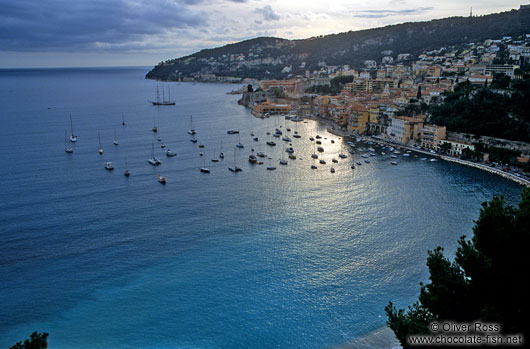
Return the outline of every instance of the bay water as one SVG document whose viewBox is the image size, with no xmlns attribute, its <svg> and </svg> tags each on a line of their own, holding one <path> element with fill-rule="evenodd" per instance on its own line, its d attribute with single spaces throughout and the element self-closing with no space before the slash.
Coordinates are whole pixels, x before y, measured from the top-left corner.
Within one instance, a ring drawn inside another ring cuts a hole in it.
<svg viewBox="0 0 530 349">
<path fill-rule="evenodd" d="M 338 346 L 385 326 L 384 306 L 391 300 L 402 308 L 416 301 L 420 281 L 427 282 L 426 253 L 440 244 L 451 257 L 462 234 L 470 236 L 482 202 L 502 193 L 512 205 L 518 202 L 522 187 L 496 175 L 452 163 L 421 161 L 422 156 L 399 157 L 397 167 L 375 145 L 377 156 L 351 170 L 354 161 L 361 161 L 360 150 L 335 164 L 330 161 L 349 148 L 341 139 L 326 132 L 326 127 L 313 121 L 294 123 L 277 116 L 262 120 L 252 116 L 248 109 L 236 104 L 240 96 L 225 94 L 240 86 L 220 84 L 162 83 L 143 79 L 149 68 L 95 68 L 85 69 L 0 70 L 0 86 L 0 346 L 5 347 L 28 337 L 34 330 L 49 332 L 50 348 L 220 348 L 283 347 L 318 348 Z M 288 143 L 266 134 L 277 127 L 290 137 L 297 159 L 286 159 Z M 168 88 L 177 105 L 156 107 L 147 102 L 154 99 L 157 86 L 168 98 Z M 325 166 L 310 158 L 316 146 L 308 137 L 321 134 Z M 65 153 L 65 131 L 70 136 L 70 114 L 77 139 L 72 154 Z M 266 153 L 263 165 L 252 165 L 247 161 L 252 149 Z M 153 150 L 162 163 L 158 168 L 147 164 Z M 198 143 L 189 142 L 190 114 Z M 235 163 L 244 170 L 236 174 L 227 170 Z M 116 170 L 107 172 L 102 165 L 109 160 Z M 169 148 L 178 154 L 170 159 L 163 152 Z M 158 173 L 166 177 L 166 186 L 157 182 Z M 105 151 L 99 156 L 98 132 Z M 131 177 L 123 176 L 126 158 Z M 226 134 L 231 128 L 241 131 L 239 135 Z M 212 162 L 222 150 L 226 158 Z M 264 143 L 272 139 L 278 144 L 272 148 Z M 212 170 L 208 175 L 198 170 L 205 166 Z M 281 157 L 288 160 L 288 165 L 279 165 Z M 245 148 L 234 148 L 239 140 Z M 356 148 L 371 147 L 360 142 Z M 150 131 L 155 123 L 160 132 Z M 295 131 L 303 137 L 292 138 Z M 278 167 L 272 172 L 266 166 Z"/>
</svg>

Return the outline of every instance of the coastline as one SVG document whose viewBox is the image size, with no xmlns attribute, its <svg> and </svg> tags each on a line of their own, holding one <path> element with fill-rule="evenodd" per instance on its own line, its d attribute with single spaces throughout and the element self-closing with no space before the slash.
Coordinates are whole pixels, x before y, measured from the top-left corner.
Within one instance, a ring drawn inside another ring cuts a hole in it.
<svg viewBox="0 0 530 349">
<path fill-rule="evenodd" d="M 387 140 L 379 138 L 373 138 L 376 140 L 387 145 L 395 146 L 399 146 L 402 148 L 419 153 L 431 156 L 437 157 L 443 160 L 452 162 L 486 171 L 503 177 L 524 186 L 530 187 L 530 180 L 520 177 L 508 172 L 502 171 L 501 169 L 490 167 L 486 165 L 449 156 L 440 154 L 433 154 L 428 151 L 423 150 L 413 147 L 396 143 L 392 143 Z M 327 131 L 335 135 L 343 137 L 353 136 L 358 137 L 364 140 L 373 140 L 370 136 L 355 135 L 350 132 L 340 130 L 329 127 Z M 314 117 L 307 117 L 309 119 L 334 127 L 335 125 L 327 120 Z"/>
</svg>

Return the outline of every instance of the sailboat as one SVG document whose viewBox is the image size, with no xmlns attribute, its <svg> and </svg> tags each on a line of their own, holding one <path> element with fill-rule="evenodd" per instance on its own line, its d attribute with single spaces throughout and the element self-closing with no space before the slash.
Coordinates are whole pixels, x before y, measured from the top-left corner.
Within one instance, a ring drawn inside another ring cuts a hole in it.
<svg viewBox="0 0 530 349">
<path fill-rule="evenodd" d="M 159 173 L 157 176 L 157 178 L 158 182 L 165 185 L 166 183 L 166 179 L 165 177 L 160 175 Z"/>
<path fill-rule="evenodd" d="M 149 101 L 154 105 L 158 105 L 156 106 L 163 105 L 175 105 L 175 101 L 171 101 L 170 94 L 170 90 L 168 86 L 168 90 L 169 98 L 170 99 L 166 100 L 165 97 L 164 89 L 162 90 L 163 94 L 162 100 L 160 100 L 160 97 L 159 88 L 157 85 L 156 94 L 156 101 Z"/>
<path fill-rule="evenodd" d="M 77 140 L 77 136 L 74 135 L 73 129 L 73 125 L 71 115 L 70 116 L 71 131 L 71 135 L 69 139 L 70 139 L 70 142 L 76 142 Z"/>
<path fill-rule="evenodd" d="M 130 176 L 130 172 L 128 168 L 127 157 L 125 159 L 125 165 L 124 176 L 128 177 Z"/>
<path fill-rule="evenodd" d="M 224 159 L 224 153 L 222 151 L 222 139 L 221 142 L 220 149 L 219 158 Z"/>
<path fill-rule="evenodd" d="M 283 144 L 282 151 L 282 157 L 279 163 L 282 165 L 286 165 L 288 164 L 287 160 L 284 159 L 284 155 L 283 155 L 285 151 L 285 144 Z"/>
<path fill-rule="evenodd" d="M 234 163 L 233 167 L 229 167 L 228 169 L 232 172 L 239 172 L 243 170 L 237 166 L 236 165 L 236 150 L 234 147 Z"/>
<path fill-rule="evenodd" d="M 99 147 L 98 151 L 101 156 L 103 153 L 103 149 L 101 143 L 100 133 L 98 132 Z"/>
<path fill-rule="evenodd" d="M 65 152 L 68 153 L 73 153 L 73 148 L 68 146 L 67 143 L 67 132 L 65 128 Z"/>
<path fill-rule="evenodd" d="M 156 166 L 161 164 L 161 161 L 155 157 L 154 152 L 154 143 L 152 143 L 152 155 L 150 159 L 148 161 L 151 165 Z"/>
<path fill-rule="evenodd" d="M 210 173 L 210 169 L 208 169 L 205 165 L 205 158 L 203 158 L 203 167 L 200 168 L 200 172 L 205 173 Z"/>
<path fill-rule="evenodd" d="M 188 131 L 186 132 L 191 135 L 195 135 L 197 133 L 195 129 L 193 128 L 192 115 L 190 115 L 190 127 Z"/>
<path fill-rule="evenodd" d="M 244 148 L 245 147 L 241 144 L 240 139 L 240 134 L 238 134 L 238 144 L 237 142 L 236 147 L 240 148 Z"/>
<path fill-rule="evenodd" d="M 154 117 L 153 120 L 153 126 L 152 131 L 156 133 L 158 132 L 158 129 L 156 125 L 156 121 Z"/>
<path fill-rule="evenodd" d="M 123 112 L 122 114 L 122 125 L 124 126 L 127 124 L 125 122 Z"/>
<path fill-rule="evenodd" d="M 116 147 L 119 143 L 116 136 L 116 130 L 114 130 L 114 138 L 113 143 Z"/>
</svg>

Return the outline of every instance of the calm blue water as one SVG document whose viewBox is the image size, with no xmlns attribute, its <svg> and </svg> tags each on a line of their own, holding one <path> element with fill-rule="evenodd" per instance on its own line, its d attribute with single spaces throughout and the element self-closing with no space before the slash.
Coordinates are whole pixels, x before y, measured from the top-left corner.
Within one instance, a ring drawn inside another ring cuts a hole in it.
<svg viewBox="0 0 530 349">
<path fill-rule="evenodd" d="M 425 263 L 428 250 L 443 244 L 448 254 L 454 253 L 458 236 L 470 233 L 481 202 L 501 193 L 512 203 L 518 202 L 521 186 L 486 172 L 445 162 L 430 163 L 414 157 L 400 159 L 399 166 L 392 166 L 387 155 L 351 170 L 351 157 L 335 165 L 337 173 L 330 173 L 331 157 L 336 157 L 342 144 L 315 122 L 297 124 L 277 118 L 258 120 L 236 102 L 239 96 L 226 95 L 235 85 L 170 84 L 176 107 L 153 107 L 146 102 L 154 97 L 157 82 L 142 79 L 148 69 L 88 69 L 0 71 L 0 185 L 0 346 L 7 347 L 36 330 L 49 332 L 51 348 L 136 348 L 333 347 L 385 325 L 384 307 L 390 299 L 401 306 L 413 303 L 427 274 Z M 281 167 L 282 140 L 274 149 L 265 145 L 267 131 L 274 129 L 275 123 L 298 131 L 304 137 L 292 141 L 298 158 Z M 321 133 L 328 164 L 311 171 L 313 144 L 307 137 Z M 264 162 L 278 166 L 277 171 L 266 171 L 265 166 L 250 165 L 247 160 L 251 146 L 272 156 Z M 64 133 L 71 114 L 78 139 L 72 155 L 64 153 Z M 237 163 L 244 171 L 235 175 L 226 169 L 233 164 L 236 136 L 225 133 L 229 129 L 239 129 L 245 148 L 236 150 Z M 150 129 L 156 121 L 163 142 L 179 155 L 167 159 Z M 190 113 L 204 150 L 191 143 L 187 134 Z M 148 164 L 152 143 L 163 164 L 156 169 Z M 218 163 L 209 162 L 222 148 L 227 158 Z M 112 161 L 117 169 L 110 173 L 103 168 L 104 161 Z M 122 176 L 126 156 L 132 177 Z M 158 172 L 168 178 L 166 187 L 156 181 Z M 104 156 L 98 154 L 98 131 L 103 142 Z M 198 169 L 206 164 L 212 173 L 202 174 Z M 261 139 L 259 143 L 252 142 L 251 131 Z M 116 148 L 112 143 L 115 132 L 120 143 Z M 121 126 L 123 112 L 127 126 Z"/>
</svg>

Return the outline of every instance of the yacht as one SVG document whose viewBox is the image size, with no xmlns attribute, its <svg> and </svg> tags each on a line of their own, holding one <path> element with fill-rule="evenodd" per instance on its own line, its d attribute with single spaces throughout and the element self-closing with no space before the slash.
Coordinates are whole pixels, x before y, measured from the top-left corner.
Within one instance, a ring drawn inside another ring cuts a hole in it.
<svg viewBox="0 0 530 349">
<path fill-rule="evenodd" d="M 335 169 L 332 167 L 331 166 L 330 171 L 331 173 L 335 173 Z"/>
<path fill-rule="evenodd" d="M 162 184 L 166 184 L 166 179 L 165 177 L 160 175 L 159 173 L 157 176 L 158 183 L 159 181 Z"/>
<path fill-rule="evenodd" d="M 227 133 L 230 134 L 239 134 L 239 131 L 237 130 L 228 130 Z"/>
<path fill-rule="evenodd" d="M 342 152 L 340 155 L 339 153 L 339 157 L 342 159 L 348 158 L 347 157 L 347 155 L 343 154 Z"/>
<path fill-rule="evenodd" d="M 310 137 L 309 139 L 310 141 L 314 141 L 316 139 L 314 137 Z"/>
<path fill-rule="evenodd" d="M 178 155 L 169 149 L 167 149 L 166 152 L 165 151 L 167 157 L 172 157 Z"/>
<path fill-rule="evenodd" d="M 397 165 L 398 163 L 395 161 L 391 161 L 392 166 L 393 165 Z"/>
<path fill-rule="evenodd" d="M 73 148 L 68 146 L 67 143 L 67 132 L 65 129 L 65 152 L 67 153 L 71 153 L 69 154 L 73 153 Z"/>
<path fill-rule="evenodd" d="M 70 139 L 69 137 L 70 142 L 76 142 L 77 140 L 77 136 L 74 135 L 73 128 L 72 119 L 70 114 L 71 133 Z"/>
<path fill-rule="evenodd" d="M 315 165 L 311 165 L 311 169 L 317 169 L 317 166 Z"/>
<path fill-rule="evenodd" d="M 361 165 L 363 164 L 359 161 L 357 161 L 356 163 L 357 165 Z"/>
<path fill-rule="evenodd" d="M 258 152 L 256 155 L 259 157 L 266 157 L 266 155 L 262 152 Z"/>
<path fill-rule="evenodd" d="M 274 170 L 277 168 L 274 166 L 269 166 L 268 165 L 267 170 Z"/>
<path fill-rule="evenodd" d="M 190 129 L 186 132 L 191 135 L 195 135 L 196 134 L 196 130 L 193 128 L 192 115 L 190 115 Z"/>
<path fill-rule="evenodd" d="M 320 164 L 326 164 L 326 161 L 323 159 L 321 159 L 319 160 Z"/>
<path fill-rule="evenodd" d="M 265 143 L 270 146 L 275 146 L 276 144 L 276 143 L 272 141 L 269 141 Z"/>
<path fill-rule="evenodd" d="M 324 148 L 323 147 L 319 147 L 316 149 L 320 152 L 324 152 Z"/>
<path fill-rule="evenodd" d="M 155 157 L 154 152 L 154 142 L 152 145 L 152 155 L 150 159 L 148 161 L 151 165 L 156 166 L 161 164 L 161 161 Z"/>
<path fill-rule="evenodd" d="M 285 150 L 286 152 L 291 154 L 294 153 L 294 149 L 291 147 L 290 147 Z"/>
<path fill-rule="evenodd" d="M 109 170 L 110 171 L 114 170 L 114 168 L 112 162 L 105 162 L 104 165 L 105 169 Z"/>
<path fill-rule="evenodd" d="M 336 159 L 332 159 L 333 164 L 334 163 L 338 163 L 338 160 Z"/>
</svg>

